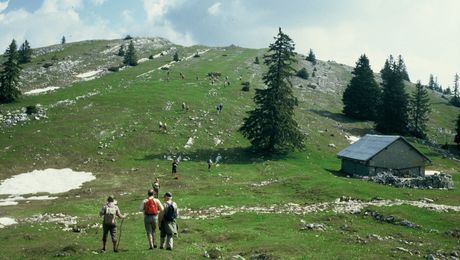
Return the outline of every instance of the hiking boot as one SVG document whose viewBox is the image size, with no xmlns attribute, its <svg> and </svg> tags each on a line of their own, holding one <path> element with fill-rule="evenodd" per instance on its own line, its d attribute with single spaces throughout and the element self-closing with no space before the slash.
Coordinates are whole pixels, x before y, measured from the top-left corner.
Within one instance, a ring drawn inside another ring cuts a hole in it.
<svg viewBox="0 0 460 260">
<path fill-rule="evenodd" d="M 172 248 L 166 248 L 166 250 L 172 251 Z"/>
<path fill-rule="evenodd" d="M 120 252 L 117 250 L 119 249 L 117 249 L 112 250 L 116 253 Z"/>
<path fill-rule="evenodd" d="M 162 247 L 161 245 L 159 249 L 164 249 L 163 245 Z"/>
<path fill-rule="evenodd" d="M 100 250 L 100 253 L 105 253 L 106 251 L 106 249 L 104 248 Z"/>
<path fill-rule="evenodd" d="M 155 248 L 157 248 L 157 245 L 152 246 Z"/>
</svg>

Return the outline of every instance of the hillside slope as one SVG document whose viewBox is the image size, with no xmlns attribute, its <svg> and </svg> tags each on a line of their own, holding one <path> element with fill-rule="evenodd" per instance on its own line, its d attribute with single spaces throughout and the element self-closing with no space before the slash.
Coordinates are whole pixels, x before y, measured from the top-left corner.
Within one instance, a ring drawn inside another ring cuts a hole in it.
<svg viewBox="0 0 460 260">
<path fill-rule="evenodd" d="M 104 74 L 93 80 L 73 82 L 74 78 L 61 80 L 57 73 L 56 80 L 67 86 L 47 94 L 24 96 L 17 103 L 0 106 L 2 113 L 13 113 L 26 105 L 41 104 L 47 117 L 25 121 L 15 126 L 2 126 L 0 134 L 0 180 L 35 169 L 66 168 L 93 173 L 97 179 L 84 184 L 82 188 L 56 195 L 57 199 L 25 202 L 21 201 L 16 205 L 0 207 L 0 217 L 12 217 L 20 223 L 1 229 L 2 257 L 23 257 L 46 258 L 57 255 L 89 258 L 94 257 L 100 244 L 99 208 L 109 194 L 114 194 L 123 212 L 130 213 L 123 226 L 122 252 L 117 255 L 106 253 L 105 258 L 147 258 L 152 254 L 147 249 L 141 215 L 137 214 L 139 204 L 154 177 L 161 178 L 162 192 L 171 190 L 183 213 L 179 221 L 181 232 L 174 252 L 155 251 L 160 258 L 200 258 L 205 250 L 219 248 L 220 254 L 227 258 L 238 255 L 248 258 L 254 256 L 275 258 L 379 258 L 425 256 L 437 251 L 448 254 L 459 250 L 457 239 L 445 233 L 460 225 L 459 190 L 422 190 L 400 189 L 348 178 L 339 173 L 340 163 L 335 154 L 349 143 L 347 136 L 372 132 L 372 123 L 349 120 L 341 114 L 341 95 L 351 76 L 350 67 L 333 62 L 319 62 L 315 78 L 305 81 L 294 78 L 295 92 L 300 102 L 296 115 L 302 130 L 308 135 L 306 150 L 279 157 L 264 158 L 251 152 L 248 142 L 237 131 L 247 111 L 253 107 L 252 97 L 256 88 L 263 87 L 261 78 L 265 68 L 252 62 L 255 56 L 262 57 L 264 50 L 245 49 L 233 46 L 218 48 L 199 46 L 185 47 L 175 46 L 184 59 L 171 65 L 172 55 L 164 55 L 118 72 Z M 440 97 L 432 95 L 434 113 L 430 124 L 430 139 L 441 140 L 437 128 L 451 128 L 451 122 L 459 112 Z M 444 157 L 435 147 L 414 143 L 434 161 L 431 169 L 453 173 L 456 184 L 460 181 L 458 160 Z M 62 59 L 80 59 L 86 53 L 115 49 L 116 42 L 82 42 L 61 51 Z M 45 213 L 76 217 L 75 232 L 62 230 L 62 221 L 30 220 L 30 216 Z M 367 211 L 376 211 L 383 215 L 407 220 L 422 227 L 414 228 L 375 219 Z M 112 65 L 111 61 L 100 62 L 96 58 L 76 73 L 81 73 Z M 179 180 L 173 179 L 170 172 L 171 158 L 180 157 Z M 324 231 L 305 228 L 303 223 L 319 223 L 325 226 Z M 174 45 L 167 45 L 142 51 L 146 56 Z M 311 72 L 314 68 L 299 55 L 299 68 L 304 66 Z M 209 172 L 206 167 L 207 158 L 219 161 Z M 240 91 L 243 81 L 250 81 L 251 92 Z M 207 76 L 212 71 L 223 75 L 213 81 Z M 159 122 L 168 123 L 167 131 L 158 130 Z M 219 115 L 214 108 L 220 103 L 224 110 Z M 35 59 L 29 70 L 40 69 Z M 169 72 L 159 69 L 166 64 L 171 64 Z M 55 83 L 43 80 L 42 88 Z M 224 86 L 225 76 L 230 80 L 230 86 Z M 188 110 L 182 110 L 182 102 L 189 106 Z M 420 200 L 433 199 L 432 205 Z M 0 200 L 9 196 L 0 194 Z M 438 211 L 436 205 L 444 205 Z"/>
</svg>

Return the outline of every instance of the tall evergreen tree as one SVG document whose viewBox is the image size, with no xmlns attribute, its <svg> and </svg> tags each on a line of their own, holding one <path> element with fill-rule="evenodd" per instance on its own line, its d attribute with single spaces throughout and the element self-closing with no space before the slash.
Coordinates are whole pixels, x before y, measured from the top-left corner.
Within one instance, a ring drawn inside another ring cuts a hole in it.
<svg viewBox="0 0 460 260">
<path fill-rule="evenodd" d="M 125 48 L 124 44 L 121 44 L 119 49 L 117 55 L 123 57 L 125 56 Z"/>
<path fill-rule="evenodd" d="M 173 61 L 174 61 L 178 62 L 179 60 L 179 56 L 177 50 L 173 56 Z"/>
<path fill-rule="evenodd" d="M 379 105 L 378 114 L 375 127 L 377 131 L 387 134 L 403 134 L 407 133 L 408 119 L 408 96 L 405 91 L 402 77 L 397 64 L 391 55 L 386 61 L 384 67 L 381 72 L 383 92 L 380 107 Z"/>
<path fill-rule="evenodd" d="M 280 27 L 279 32 L 275 38 L 275 42 L 269 45 L 269 51 L 264 57 L 264 62 L 268 67 L 268 71 L 264 74 L 263 79 L 267 87 L 266 89 L 256 89 L 254 100 L 256 107 L 254 110 L 248 112 L 249 116 L 245 118 L 242 126 L 239 130 L 245 137 L 249 139 L 253 147 L 259 151 L 270 154 L 295 150 L 300 149 L 304 147 L 304 136 L 294 118 L 294 108 L 298 105 L 298 101 L 294 96 L 292 88 L 292 84 L 289 79 L 295 71 L 292 66 L 296 61 L 294 51 L 294 44 L 290 37 L 282 32 Z"/>
<path fill-rule="evenodd" d="M 61 40 L 61 44 L 65 44 L 66 42 L 66 40 L 65 36 L 62 36 Z"/>
<path fill-rule="evenodd" d="M 343 100 L 344 106 L 343 110 L 344 114 L 350 117 L 363 120 L 375 120 L 377 115 L 377 110 L 380 99 L 381 92 L 377 83 L 375 80 L 373 72 L 370 67 L 368 59 L 364 53 L 356 63 L 356 66 L 352 73 L 353 77 L 344 92 L 342 100 Z"/>
<path fill-rule="evenodd" d="M 124 59 L 124 64 L 127 65 L 131 66 L 135 66 L 138 64 L 137 61 L 137 57 L 133 42 L 131 41 L 125 54 Z"/>
<path fill-rule="evenodd" d="M 433 74 L 430 74 L 428 85 L 428 87 L 430 90 L 434 90 L 435 88 L 435 83 Z"/>
<path fill-rule="evenodd" d="M 306 60 L 311 62 L 314 65 L 316 65 L 317 62 L 315 54 L 314 54 L 312 49 L 310 49 L 308 56 L 307 55 Z"/>
<path fill-rule="evenodd" d="M 454 106 L 456 106 L 460 107 L 460 102 L 459 89 L 459 76 L 456 72 L 454 79 L 453 94 L 453 96 L 450 101 Z"/>
<path fill-rule="evenodd" d="M 399 55 L 398 58 L 397 69 L 401 75 L 401 78 L 404 80 L 410 81 L 409 75 L 408 75 L 406 66 L 403 59 L 401 55 Z"/>
<path fill-rule="evenodd" d="M 21 67 L 19 66 L 17 46 L 15 40 L 12 41 L 8 48 L 5 52 L 5 56 L 6 60 L 2 65 L 3 69 L 0 73 L 0 102 L 5 103 L 9 103 L 14 101 L 18 98 L 21 93 L 18 88 L 19 78 Z"/>
<path fill-rule="evenodd" d="M 460 149 L 460 114 L 459 114 L 457 119 L 456 126 L 456 133 L 455 137 L 454 142 L 458 144 L 457 145 Z"/>
<path fill-rule="evenodd" d="M 431 110 L 430 107 L 430 100 L 428 95 L 428 91 L 423 87 L 419 80 L 416 85 L 416 90 L 412 95 L 410 100 L 409 117 L 409 128 L 412 135 L 419 138 L 426 138 L 426 124 L 429 118 L 428 117 Z"/>
<path fill-rule="evenodd" d="M 23 64 L 31 61 L 32 51 L 30 45 L 26 39 L 25 41 L 21 46 L 18 52 L 19 58 L 19 63 Z"/>
</svg>

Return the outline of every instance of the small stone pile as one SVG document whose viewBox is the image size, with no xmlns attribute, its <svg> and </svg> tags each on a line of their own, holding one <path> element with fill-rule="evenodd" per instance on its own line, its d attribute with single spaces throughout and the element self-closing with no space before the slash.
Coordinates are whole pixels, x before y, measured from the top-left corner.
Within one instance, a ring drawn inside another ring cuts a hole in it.
<svg viewBox="0 0 460 260">
<path fill-rule="evenodd" d="M 5 115 L 0 115 L 0 126 L 6 127 L 10 127 L 15 126 L 24 122 L 28 121 L 32 119 L 39 120 L 43 118 L 47 118 L 46 114 L 46 110 L 42 105 L 38 104 L 34 106 L 35 110 L 31 113 L 27 113 L 27 108 L 25 107 L 15 111 L 9 112 Z"/>
<path fill-rule="evenodd" d="M 393 216 L 386 216 L 380 213 L 373 211 L 367 211 L 363 214 L 366 216 L 370 216 L 376 220 L 379 221 L 384 222 L 395 225 L 399 225 L 407 227 L 416 229 L 421 228 L 421 226 L 417 224 L 411 222 L 405 219 L 399 219 Z"/>
<path fill-rule="evenodd" d="M 369 181 L 375 182 L 381 184 L 389 185 L 400 188 L 430 189 L 454 189 L 454 184 L 451 175 L 443 173 L 427 176 L 422 177 L 406 178 L 401 178 L 395 175 L 391 172 L 381 172 L 376 175 L 369 178 Z"/>
</svg>

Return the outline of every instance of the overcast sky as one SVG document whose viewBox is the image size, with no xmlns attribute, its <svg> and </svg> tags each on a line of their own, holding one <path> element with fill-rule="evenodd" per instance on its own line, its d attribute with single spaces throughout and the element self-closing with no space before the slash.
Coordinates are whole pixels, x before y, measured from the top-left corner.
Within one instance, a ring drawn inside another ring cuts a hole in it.
<svg viewBox="0 0 460 260">
<path fill-rule="evenodd" d="M 401 54 L 404 58 L 412 81 L 420 80 L 426 84 L 430 73 L 435 74 L 443 86 L 451 86 L 455 73 L 460 72 L 460 0 L 452 0 L 283 0 L 116 0 L 0 0 L 0 51 L 5 49 L 14 37 L 21 44 L 26 38 L 33 47 L 56 44 L 64 34 L 68 42 L 92 39 L 106 39 L 119 38 L 128 34 L 135 36 L 162 36 L 176 43 L 185 45 L 202 44 L 213 46 L 226 46 L 232 44 L 254 48 L 265 48 L 273 39 L 279 26 L 295 41 L 297 52 L 306 54 L 311 47 L 320 60 L 333 60 L 353 66 L 360 55 L 364 53 L 370 58 L 372 69 L 376 72 L 380 70 L 388 56 Z"/>
</svg>

